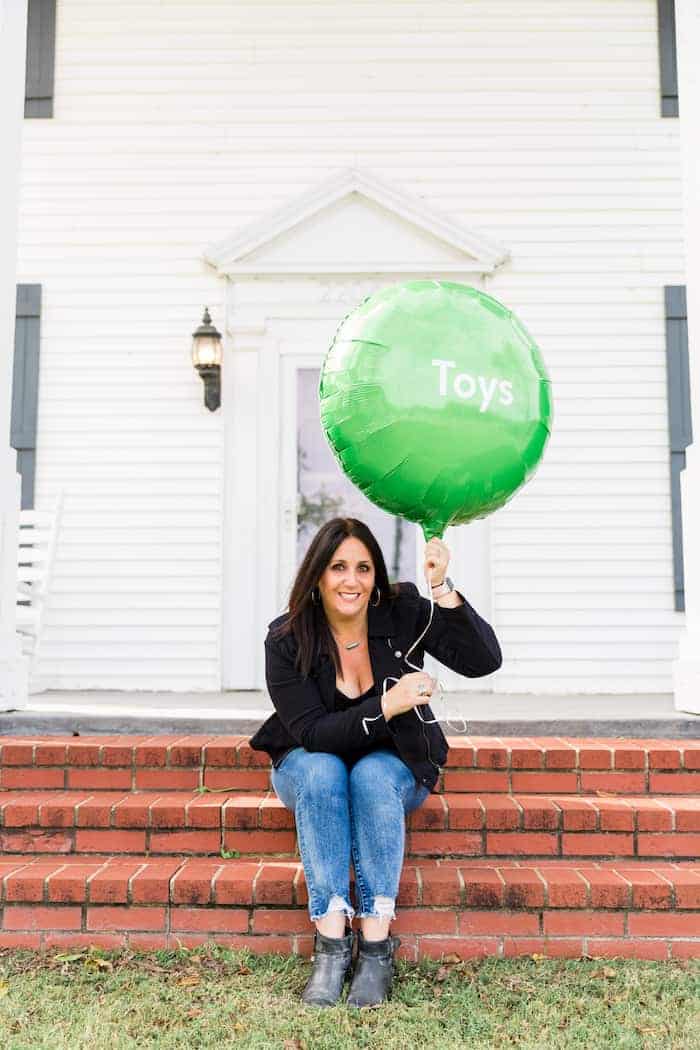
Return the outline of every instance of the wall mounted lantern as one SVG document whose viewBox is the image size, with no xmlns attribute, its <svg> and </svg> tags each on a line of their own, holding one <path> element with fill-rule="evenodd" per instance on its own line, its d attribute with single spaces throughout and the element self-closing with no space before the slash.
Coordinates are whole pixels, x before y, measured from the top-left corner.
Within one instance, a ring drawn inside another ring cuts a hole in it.
<svg viewBox="0 0 700 1050">
<path fill-rule="evenodd" d="M 204 402 L 209 411 L 214 411 L 220 406 L 221 398 L 221 379 L 222 339 L 221 335 L 212 323 L 208 308 L 205 307 L 202 322 L 193 334 L 192 351 L 192 359 L 195 369 L 199 372 L 204 384 Z"/>
</svg>

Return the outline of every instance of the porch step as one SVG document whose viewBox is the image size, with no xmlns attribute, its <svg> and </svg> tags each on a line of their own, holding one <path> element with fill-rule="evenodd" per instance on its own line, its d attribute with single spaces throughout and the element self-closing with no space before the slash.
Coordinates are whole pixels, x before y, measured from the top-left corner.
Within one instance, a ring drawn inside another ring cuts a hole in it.
<svg viewBox="0 0 700 1050">
<path fill-rule="evenodd" d="M 297 849 L 294 818 L 271 791 L 263 794 L 175 792 L 168 793 L 49 791 L 0 791 L 0 851 L 36 853 L 91 853 L 220 855 L 221 850 L 247 855 L 294 855 Z M 537 796 L 446 793 L 432 796 L 408 818 L 406 857 L 513 857 L 621 857 L 693 859 L 700 855 L 700 797 L 663 797 Z"/>
<path fill-rule="evenodd" d="M 454 737 L 439 789 L 408 821 L 407 853 L 394 931 L 401 936 L 403 957 L 498 954 L 625 955 L 659 959 L 700 957 L 700 742 L 690 740 Z M 0 946 L 96 945 L 156 948 L 214 940 L 255 950 L 311 953 L 312 932 L 292 816 L 270 790 L 267 756 L 251 750 L 246 737 L 162 737 L 0 737 Z"/>
<path fill-rule="evenodd" d="M 506 793 L 590 795 L 600 791 L 628 796 L 654 794 L 687 796 L 700 794 L 700 740 L 548 737 L 450 737 L 450 753 L 439 783 L 439 790 L 448 793 Z M 40 789 L 190 791 L 203 787 L 239 791 L 263 792 L 269 789 L 269 763 L 266 754 L 251 750 L 246 736 L 171 736 L 55 737 L 0 737 L 0 788 Z"/>
<path fill-rule="evenodd" d="M 274 709 L 266 691 L 240 691 L 181 693 L 144 691 L 79 691 L 51 690 L 30 696 L 23 710 L 0 711 L 0 733 L 38 736 L 45 733 L 116 734 L 199 734 L 218 735 L 252 734 Z M 700 733 L 700 716 L 676 710 L 672 694 L 507 694 L 469 690 L 448 693 L 435 709 L 441 720 L 449 717 L 461 724 L 464 717 L 469 728 L 461 731 L 480 736 L 584 736 L 650 738 L 697 738 Z M 461 732 L 443 720 L 443 729 L 447 733 Z"/>
<path fill-rule="evenodd" d="M 623 955 L 651 959 L 700 957 L 700 870 L 682 864 L 626 862 L 574 864 L 560 860 L 531 864 L 495 861 L 407 863 L 403 871 L 393 931 L 401 937 L 400 955 L 411 960 L 454 952 L 462 957 L 533 954 L 566 957 Z M 308 916 L 306 888 L 301 863 L 248 860 L 215 860 L 110 856 L 40 858 L 18 855 L 0 858 L 0 947 L 83 947 L 150 949 L 196 945 L 210 941 L 257 951 L 311 954 L 313 928 Z"/>
</svg>

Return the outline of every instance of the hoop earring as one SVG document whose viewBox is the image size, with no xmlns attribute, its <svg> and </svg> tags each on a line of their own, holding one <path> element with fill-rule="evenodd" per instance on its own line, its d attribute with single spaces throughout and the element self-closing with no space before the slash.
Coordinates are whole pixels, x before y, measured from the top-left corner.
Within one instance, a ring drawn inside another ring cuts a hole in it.
<svg viewBox="0 0 700 1050">
<path fill-rule="evenodd" d="M 320 593 L 317 588 L 312 588 L 311 593 L 311 600 L 313 604 L 318 604 L 320 600 Z"/>
<path fill-rule="evenodd" d="M 381 592 L 377 585 L 376 588 L 377 594 L 377 598 L 376 602 L 371 602 L 372 606 L 375 607 L 379 606 L 381 599 Z"/>
</svg>

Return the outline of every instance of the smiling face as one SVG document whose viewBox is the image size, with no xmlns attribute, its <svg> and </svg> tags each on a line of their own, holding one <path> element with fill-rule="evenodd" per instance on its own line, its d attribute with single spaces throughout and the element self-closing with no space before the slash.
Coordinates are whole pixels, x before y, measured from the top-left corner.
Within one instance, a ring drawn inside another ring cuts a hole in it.
<svg viewBox="0 0 700 1050">
<path fill-rule="evenodd" d="M 326 613 L 331 620 L 335 619 L 354 618 L 365 613 L 375 584 L 375 570 L 369 550 L 361 541 L 354 537 L 347 537 L 338 547 L 321 577 L 318 585 Z"/>
</svg>

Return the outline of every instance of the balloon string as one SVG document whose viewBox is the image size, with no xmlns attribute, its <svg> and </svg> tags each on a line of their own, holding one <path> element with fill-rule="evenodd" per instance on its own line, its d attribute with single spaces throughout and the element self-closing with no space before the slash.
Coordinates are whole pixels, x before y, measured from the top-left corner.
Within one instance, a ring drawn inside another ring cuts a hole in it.
<svg viewBox="0 0 700 1050">
<path fill-rule="evenodd" d="M 443 718 L 423 719 L 418 706 L 413 709 L 420 722 L 425 725 L 436 724 L 442 721 L 455 733 L 459 735 L 466 735 L 467 731 L 466 719 L 461 718 L 462 728 L 458 729 L 448 717 L 444 685 L 440 679 L 436 679 L 438 694 L 437 702 L 434 706 L 441 706 Z M 420 671 L 424 669 L 411 663 L 408 658 L 430 628 L 433 618 L 435 605 L 429 573 L 426 568 L 425 579 L 430 606 L 430 613 L 426 627 L 409 649 L 404 657 L 404 662 L 415 671 Z"/>
<path fill-rule="evenodd" d="M 412 709 L 423 725 L 437 724 L 442 720 L 456 735 L 467 735 L 467 724 L 464 718 L 460 719 L 462 725 L 461 729 L 457 728 L 447 716 L 447 707 L 445 697 L 445 689 L 442 681 L 436 679 L 438 691 L 438 704 L 442 706 L 443 718 L 424 719 L 420 713 L 418 705 Z M 409 656 L 427 633 L 432 623 L 434 612 L 435 602 L 433 597 L 429 573 L 426 568 L 425 579 L 430 606 L 430 611 L 428 621 L 424 629 L 402 658 L 408 667 L 415 671 L 422 671 L 422 668 L 411 663 Z M 382 691 L 382 701 L 386 695 L 388 682 L 398 683 L 399 677 L 388 676 L 383 680 Z M 365 734 L 370 735 L 366 723 L 385 717 L 381 714 L 377 716 L 363 717 L 362 724 Z"/>
</svg>

